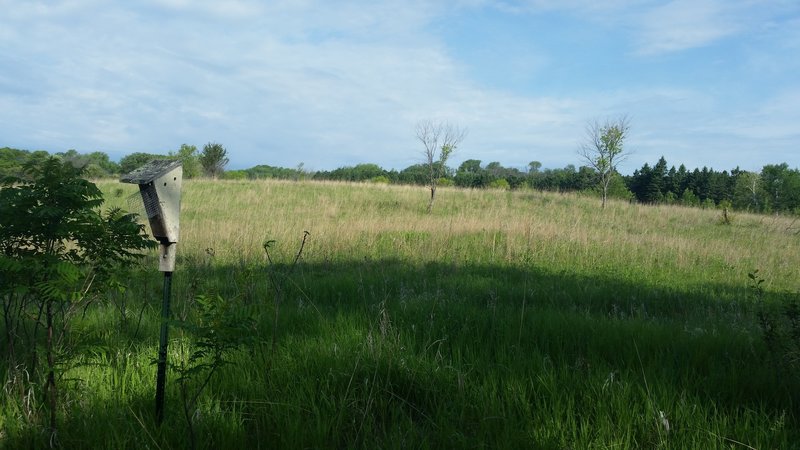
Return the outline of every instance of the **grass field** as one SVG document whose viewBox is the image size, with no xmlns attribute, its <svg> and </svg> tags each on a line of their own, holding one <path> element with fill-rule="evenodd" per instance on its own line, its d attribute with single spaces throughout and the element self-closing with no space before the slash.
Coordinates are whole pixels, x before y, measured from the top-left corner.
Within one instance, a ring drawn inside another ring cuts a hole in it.
<svg viewBox="0 0 800 450">
<path fill-rule="evenodd" d="M 433 213 L 428 215 L 425 188 L 315 182 L 190 180 L 184 183 L 180 240 L 173 289 L 173 313 L 179 320 L 195 318 L 198 294 L 222 296 L 236 311 L 255 320 L 251 333 L 259 343 L 241 349 L 216 373 L 190 413 L 199 448 L 699 448 L 800 448 L 800 379 L 792 355 L 767 344 L 757 315 L 797 300 L 800 277 L 800 223 L 792 218 L 735 213 L 731 225 L 721 225 L 721 211 L 612 203 L 603 211 L 597 198 L 536 192 L 439 189 Z M 154 426 L 153 402 L 161 288 L 155 253 L 135 272 L 126 291 L 91 309 L 71 331 L 77 349 L 65 370 L 59 440 L 66 448 L 188 448 L 191 444 L 176 373 L 170 371 L 165 424 Z M 38 411 L 14 388 L 22 384 L 9 379 L 3 397 L 0 447 L 25 448 L 47 445 Z M 110 205 L 138 205 L 136 186 L 100 182 Z M 192 349 L 185 331 L 172 327 L 169 362 L 179 365 Z M 750 288 L 749 271 L 764 278 L 762 297 Z M 293 264 L 305 231 L 310 233 L 300 259 Z M 262 243 L 272 239 L 269 264 Z M 277 312 L 275 280 L 282 289 Z"/>
</svg>

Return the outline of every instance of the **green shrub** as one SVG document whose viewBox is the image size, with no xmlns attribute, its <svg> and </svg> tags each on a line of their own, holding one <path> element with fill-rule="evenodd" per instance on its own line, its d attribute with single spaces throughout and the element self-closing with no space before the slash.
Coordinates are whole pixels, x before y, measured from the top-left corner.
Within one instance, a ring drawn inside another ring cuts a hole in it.
<svg viewBox="0 0 800 450">
<path fill-rule="evenodd" d="M 248 178 L 248 174 L 247 171 L 241 170 L 232 170 L 228 171 L 222 172 L 221 178 L 228 180 L 244 180 Z"/>
<path fill-rule="evenodd" d="M 369 182 L 379 184 L 389 184 L 390 182 L 389 178 L 387 176 L 381 175 L 382 176 L 377 176 L 370 179 Z"/>
<path fill-rule="evenodd" d="M 506 179 L 502 178 L 494 180 L 489 184 L 489 188 L 494 189 L 506 190 L 510 190 L 510 185 Z"/>
<path fill-rule="evenodd" d="M 64 339 L 70 332 L 70 322 L 93 303 L 104 298 L 103 294 L 113 288 L 121 287 L 120 273 L 138 257 L 140 251 L 153 246 L 135 216 L 113 208 L 101 214 L 100 209 L 104 201 L 96 185 L 82 178 L 82 170 L 56 157 L 50 157 L 39 164 L 29 163 L 24 166 L 26 178 L 9 177 L 3 180 L 0 192 L 0 274 L 0 300 L 2 300 L 7 364 L 9 368 L 31 374 L 27 382 L 44 387 L 49 419 L 40 421 L 49 424 L 51 439 L 56 436 L 57 401 L 59 395 L 57 380 L 61 379 L 62 360 L 67 357 L 72 339 Z M 44 371 L 37 368 L 40 363 L 47 367 Z"/>
</svg>

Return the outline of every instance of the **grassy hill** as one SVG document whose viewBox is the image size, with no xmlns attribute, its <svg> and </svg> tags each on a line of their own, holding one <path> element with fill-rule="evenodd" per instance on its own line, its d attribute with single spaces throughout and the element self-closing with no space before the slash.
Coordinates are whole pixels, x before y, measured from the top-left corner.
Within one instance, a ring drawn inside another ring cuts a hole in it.
<svg viewBox="0 0 800 450">
<path fill-rule="evenodd" d="M 425 188 L 316 182 L 185 181 L 172 310 L 178 320 L 198 321 L 198 295 L 221 296 L 236 313 L 254 320 L 249 332 L 259 343 L 241 349 L 211 379 L 190 410 L 184 411 L 178 374 L 169 373 L 167 420 L 160 429 L 154 426 L 152 412 L 161 282 L 153 254 L 130 282 L 128 290 L 89 312 L 73 331 L 82 348 L 70 365 L 60 440 L 69 448 L 186 448 L 189 444 L 188 413 L 199 448 L 791 448 L 800 442 L 800 380 L 795 351 L 800 336 L 781 336 L 800 329 L 787 305 L 798 304 L 800 224 L 794 218 L 733 214 L 731 224 L 721 224 L 721 211 L 611 202 L 603 211 L 597 198 L 536 192 L 440 189 L 433 213 L 428 215 Z M 25 447 L 38 440 L 35 412 L 27 412 L 6 389 L 0 444 Z M 109 203 L 137 208 L 140 202 L 135 186 L 101 182 Z M 172 327 L 170 362 L 180 368 L 194 348 L 186 330 Z M 759 292 L 747 274 L 755 270 L 764 281 Z M 190 394 L 201 384 L 198 379 L 185 385 Z M 305 230 L 310 234 L 295 264 Z"/>
</svg>

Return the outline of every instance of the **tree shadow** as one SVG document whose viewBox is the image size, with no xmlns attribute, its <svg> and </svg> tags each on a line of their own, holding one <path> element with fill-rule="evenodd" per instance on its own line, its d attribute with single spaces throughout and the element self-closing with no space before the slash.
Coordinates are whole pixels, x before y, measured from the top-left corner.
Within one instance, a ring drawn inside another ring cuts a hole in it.
<svg viewBox="0 0 800 450">
<path fill-rule="evenodd" d="M 550 384 L 575 402 L 576 415 L 593 408 L 585 399 L 617 377 L 632 386 L 633 409 L 652 402 L 662 408 L 682 408 L 680 401 L 707 404 L 720 415 L 736 420 L 747 410 L 784 418 L 789 438 L 797 437 L 800 396 L 798 374 L 788 369 L 763 340 L 756 315 L 760 307 L 746 287 L 709 283 L 699 286 L 662 286 L 637 284 L 611 274 L 590 275 L 498 264 L 411 262 L 393 258 L 364 259 L 273 266 L 237 265 L 178 266 L 173 281 L 173 311 L 191 309 L 192 295 L 216 292 L 254 316 L 263 345 L 246 351 L 239 368 L 212 384 L 212 396 L 237 400 L 252 420 L 238 432 L 207 425 L 205 432 L 231 434 L 237 442 L 251 443 L 265 437 L 265 427 L 287 426 L 270 416 L 276 414 L 297 422 L 297 435 L 317 420 L 332 420 L 326 414 L 346 414 L 310 444 L 320 445 L 325 437 L 348 447 L 364 438 L 362 429 L 352 424 L 364 410 L 375 414 L 369 425 L 377 430 L 390 430 L 394 423 L 407 423 L 415 432 L 462 433 L 465 443 L 483 430 L 483 438 L 502 431 L 486 429 L 479 404 L 487 401 L 468 386 L 490 383 L 535 385 L 538 376 L 556 377 Z M 349 408 L 347 414 L 322 406 L 291 414 L 274 406 L 259 408 L 248 406 L 247 397 L 253 395 L 295 403 L 300 401 L 283 391 L 295 376 L 317 380 L 309 385 L 299 381 L 297 389 L 315 391 L 308 403 L 318 405 L 319 397 L 331 396 L 331 404 Z M 147 308 L 140 333 L 112 336 L 96 333 L 98 343 L 136 345 L 155 343 L 159 308 Z M 513 410 L 555 394 L 536 390 L 514 397 L 502 396 L 496 408 Z M 86 411 L 71 412 L 63 426 L 80 431 L 105 409 L 90 405 Z M 354 395 L 374 395 L 351 387 L 354 379 L 384 382 L 373 404 Z M 136 397 L 115 406 L 139 412 L 139 416 L 127 415 L 128 422 L 144 415 L 153 399 Z M 270 270 L 286 287 L 275 322 L 275 294 L 268 281 Z M 766 293 L 766 303 L 781 304 L 794 299 L 792 293 Z M 528 416 L 506 412 L 507 426 L 525 426 Z M 160 300 L 157 282 L 140 295 L 151 303 Z M 31 441 L 33 434 L 5 441 L 13 448 Z M 252 382 L 237 381 L 236 371 L 256 373 Z M 274 336 L 279 348 L 274 354 L 267 342 Z"/>
</svg>

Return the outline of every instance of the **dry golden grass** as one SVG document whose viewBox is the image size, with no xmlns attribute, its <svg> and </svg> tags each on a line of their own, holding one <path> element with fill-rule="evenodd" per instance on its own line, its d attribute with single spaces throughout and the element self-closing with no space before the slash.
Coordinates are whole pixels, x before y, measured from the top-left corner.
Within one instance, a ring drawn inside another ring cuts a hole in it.
<svg viewBox="0 0 800 450">
<path fill-rule="evenodd" d="M 202 255 L 208 247 L 215 250 L 218 260 L 244 263 L 264 260 L 262 244 L 267 238 L 277 241 L 278 251 L 290 257 L 298 246 L 304 230 L 312 233 L 304 254 L 306 261 L 353 259 L 368 257 L 399 258 L 410 261 L 487 262 L 510 264 L 532 264 L 555 270 L 616 272 L 663 282 L 687 281 L 744 284 L 747 272 L 758 268 L 773 288 L 796 289 L 800 264 L 798 225 L 795 218 L 732 213 L 733 224 L 721 225 L 721 211 L 673 206 L 645 206 L 613 201 L 602 211 L 598 199 L 582 195 L 519 191 L 514 192 L 441 188 L 438 192 L 433 214 L 425 214 L 427 191 L 422 187 L 326 182 L 189 180 L 184 184 L 179 255 Z M 110 201 L 118 203 L 136 191 L 135 187 L 101 182 L 106 193 L 122 186 L 125 194 Z"/>
</svg>

